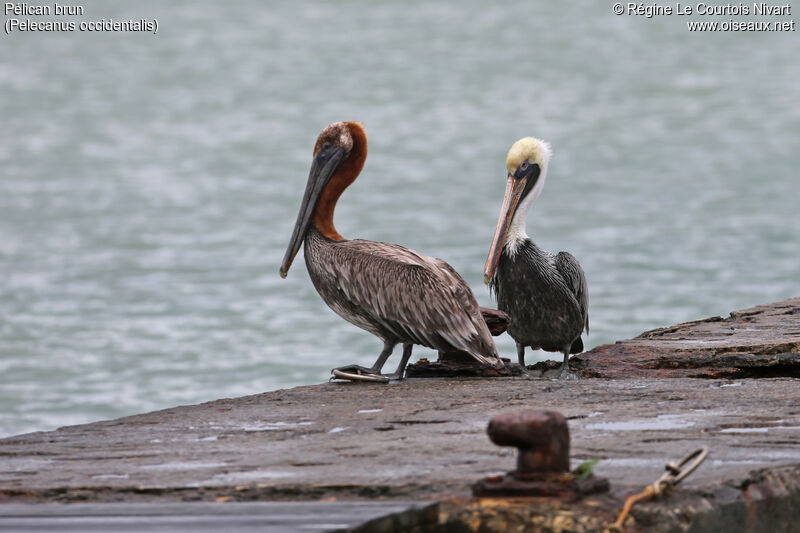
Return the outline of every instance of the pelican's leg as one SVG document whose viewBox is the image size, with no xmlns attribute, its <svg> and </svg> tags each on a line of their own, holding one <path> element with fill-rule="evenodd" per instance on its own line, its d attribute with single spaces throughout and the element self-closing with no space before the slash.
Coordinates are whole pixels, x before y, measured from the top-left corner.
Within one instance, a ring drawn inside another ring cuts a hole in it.
<svg viewBox="0 0 800 533">
<path fill-rule="evenodd" d="M 388 341 L 384 341 L 384 347 L 373 365 L 369 370 L 372 373 L 376 374 L 380 374 L 382 369 L 385 364 L 387 360 L 391 355 L 396 344 L 392 342 Z"/>
<path fill-rule="evenodd" d="M 405 369 L 411 355 L 413 347 L 413 344 L 408 343 L 403 345 L 403 353 L 402 358 L 395 372 L 395 373 L 384 375 L 391 380 L 402 380 L 404 375 Z"/>
<path fill-rule="evenodd" d="M 516 345 L 518 358 L 518 362 L 519 364 L 522 368 L 524 370 L 526 369 L 525 360 L 525 346 L 517 341 Z"/>
<path fill-rule="evenodd" d="M 335 378 L 344 379 L 359 380 L 357 376 L 364 375 L 383 378 L 381 371 L 387 359 L 391 356 L 395 343 L 384 341 L 384 348 L 371 368 L 367 368 L 362 366 L 353 364 L 335 368 L 331 371 Z M 388 379 L 378 379 L 377 381 L 388 381 Z M 370 381 L 376 381 L 375 379 L 371 379 Z"/>
<path fill-rule="evenodd" d="M 561 367 L 558 379 L 569 379 L 574 380 L 579 378 L 578 376 L 569 370 L 568 362 L 570 353 L 571 344 L 566 346 L 563 350 L 564 358 L 563 363 Z"/>
</svg>

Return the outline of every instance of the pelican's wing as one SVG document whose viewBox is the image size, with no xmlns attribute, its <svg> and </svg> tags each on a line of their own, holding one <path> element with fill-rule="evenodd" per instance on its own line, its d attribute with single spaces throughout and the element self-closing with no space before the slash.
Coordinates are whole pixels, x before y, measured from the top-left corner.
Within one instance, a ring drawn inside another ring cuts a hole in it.
<svg viewBox="0 0 800 533">
<path fill-rule="evenodd" d="M 442 351 L 463 351 L 469 353 L 477 360 L 493 366 L 500 360 L 497 351 L 474 295 L 465 281 L 444 261 L 426 256 L 404 247 L 392 244 L 362 240 L 341 242 L 336 248 L 338 267 L 337 285 L 345 298 L 397 336 Z"/>
<path fill-rule="evenodd" d="M 564 279 L 575 296 L 578 302 L 584 322 L 584 326 L 587 333 L 589 332 L 588 301 L 588 286 L 584 271 L 575 257 L 569 253 L 562 251 L 557 254 L 555 258 L 555 266 Z"/>
</svg>

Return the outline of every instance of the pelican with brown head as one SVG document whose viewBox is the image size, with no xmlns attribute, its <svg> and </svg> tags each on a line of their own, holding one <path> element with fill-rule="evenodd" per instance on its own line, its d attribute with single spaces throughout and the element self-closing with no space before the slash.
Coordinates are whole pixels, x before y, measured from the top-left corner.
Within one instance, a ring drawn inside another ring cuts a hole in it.
<svg viewBox="0 0 800 533">
<path fill-rule="evenodd" d="M 444 261 L 423 255 L 399 245 L 358 239 L 348 241 L 337 232 L 333 219 L 335 207 L 342 193 L 360 175 L 367 153 L 367 138 L 363 126 L 356 122 L 338 122 L 325 127 L 315 143 L 311 168 L 292 236 L 280 269 L 281 276 L 285 278 L 301 244 L 305 244 L 305 262 L 314 286 L 326 304 L 344 319 L 379 337 L 385 345 L 372 368 L 350 365 L 332 370 L 334 377 L 358 381 L 387 381 L 402 378 L 414 343 L 444 352 L 463 351 L 479 362 L 493 367 L 502 365 L 476 299 L 466 282 Z M 403 355 L 396 371 L 388 376 L 380 373 L 397 343 L 404 345 Z"/>
</svg>

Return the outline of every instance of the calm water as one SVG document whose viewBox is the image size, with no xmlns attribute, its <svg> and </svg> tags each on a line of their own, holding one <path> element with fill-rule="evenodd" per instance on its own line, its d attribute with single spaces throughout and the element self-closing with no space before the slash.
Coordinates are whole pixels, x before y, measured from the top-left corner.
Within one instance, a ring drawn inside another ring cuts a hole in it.
<svg viewBox="0 0 800 533">
<path fill-rule="evenodd" d="M 345 194 L 336 216 L 342 235 L 400 243 L 450 262 L 470 283 L 482 304 L 491 305 L 480 276 L 504 190 L 506 150 L 520 136 L 535 135 L 551 141 L 555 152 L 547 185 L 529 218 L 529 233 L 544 249 L 571 251 L 582 263 L 590 283 L 591 346 L 635 335 L 643 330 L 800 295 L 798 202 L 800 155 L 800 48 L 797 33 L 689 33 L 680 17 L 650 19 L 611 15 L 610 2 L 520 3 L 511 9 L 475 1 L 448 7 L 404 2 L 266 3 L 86 1 L 84 20 L 158 18 L 158 34 L 33 34 L 0 36 L 0 435 L 44 429 L 171 406 L 324 381 L 333 366 L 354 362 L 371 365 L 381 342 L 335 316 L 316 295 L 300 258 L 284 281 L 277 274 L 307 175 L 314 139 L 323 126 L 335 120 L 363 120 L 372 148 L 362 178 Z M 514 355 L 511 339 L 499 338 L 501 354 Z M 430 350 L 417 348 L 416 355 L 436 357 Z"/>
</svg>

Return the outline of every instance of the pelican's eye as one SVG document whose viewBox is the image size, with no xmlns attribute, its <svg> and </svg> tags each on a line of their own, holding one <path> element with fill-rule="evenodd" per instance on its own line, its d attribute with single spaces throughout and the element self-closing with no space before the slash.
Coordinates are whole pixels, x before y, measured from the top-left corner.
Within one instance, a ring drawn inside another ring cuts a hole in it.
<svg viewBox="0 0 800 533">
<path fill-rule="evenodd" d="M 322 145 L 321 150 L 327 150 L 331 148 L 332 147 L 332 143 L 328 141 Z"/>
<path fill-rule="evenodd" d="M 523 171 L 527 170 L 528 166 L 529 166 L 528 161 L 523 161 L 520 165 L 519 169 Z"/>
</svg>

